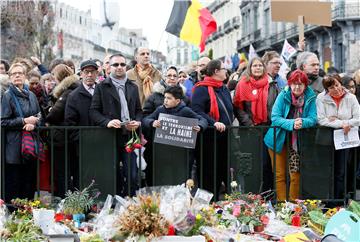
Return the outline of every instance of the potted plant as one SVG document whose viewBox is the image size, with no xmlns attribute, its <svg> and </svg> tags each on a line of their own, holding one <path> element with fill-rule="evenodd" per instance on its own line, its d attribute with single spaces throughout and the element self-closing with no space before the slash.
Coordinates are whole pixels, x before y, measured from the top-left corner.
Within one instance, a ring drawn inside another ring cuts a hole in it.
<svg viewBox="0 0 360 242">
<path fill-rule="evenodd" d="M 89 186 L 85 188 L 81 191 L 77 189 L 76 188 L 74 192 L 70 190 L 66 192 L 63 207 L 63 213 L 66 215 L 72 215 L 72 217 L 75 222 L 75 226 L 80 225 L 80 222 L 84 220 L 85 218 L 85 212 L 89 211 L 92 206 L 95 202 L 96 197 L 100 194 L 95 194 L 95 192 L 92 188 L 94 184 L 94 180 Z"/>
</svg>

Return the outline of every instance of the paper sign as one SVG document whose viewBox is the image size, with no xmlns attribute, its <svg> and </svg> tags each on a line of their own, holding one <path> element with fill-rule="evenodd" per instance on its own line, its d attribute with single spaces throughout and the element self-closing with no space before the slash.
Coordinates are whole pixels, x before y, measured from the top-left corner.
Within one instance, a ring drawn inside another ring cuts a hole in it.
<svg viewBox="0 0 360 242">
<path fill-rule="evenodd" d="M 334 130 L 334 141 L 335 149 L 337 150 L 350 148 L 360 146 L 360 142 L 359 138 L 358 127 L 352 127 L 346 136 L 344 133 L 344 130 L 342 129 Z"/>
<path fill-rule="evenodd" d="M 331 13 L 331 2 L 325 2 L 313 1 L 309 0 L 305 1 L 293 0 L 294 1 L 275 0 L 271 0 L 271 10 L 272 20 L 275 21 L 291 22 L 298 23 L 298 16 L 304 16 L 304 24 L 310 24 L 326 26 L 332 26 Z"/>
<path fill-rule="evenodd" d="M 175 146 L 195 149 L 197 133 L 193 130 L 193 126 L 198 126 L 198 120 L 196 119 L 177 116 L 160 113 L 159 118 L 161 122 L 161 127 L 156 129 L 154 140 L 154 142 L 159 143 Z"/>
</svg>

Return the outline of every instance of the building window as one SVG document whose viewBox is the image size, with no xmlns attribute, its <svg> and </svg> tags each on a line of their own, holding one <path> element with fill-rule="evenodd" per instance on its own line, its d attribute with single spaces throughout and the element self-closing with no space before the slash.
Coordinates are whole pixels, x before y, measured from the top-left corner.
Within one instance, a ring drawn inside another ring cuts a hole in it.
<svg viewBox="0 0 360 242">
<path fill-rule="evenodd" d="M 270 13 L 269 9 L 267 9 L 265 10 L 264 23 L 264 35 L 267 37 L 269 34 L 270 17 Z"/>
<path fill-rule="evenodd" d="M 185 65 L 188 64 L 189 60 L 188 59 L 188 50 L 186 47 L 184 50 L 184 63 Z"/>
<path fill-rule="evenodd" d="M 247 35 L 247 20 L 246 15 L 244 12 L 242 15 L 242 31 L 244 36 Z"/>
<path fill-rule="evenodd" d="M 60 18 L 62 18 L 62 8 L 60 8 Z"/>
<path fill-rule="evenodd" d="M 82 23 L 82 17 L 80 15 L 79 20 L 80 26 Z"/>
<path fill-rule="evenodd" d="M 179 47 L 177 50 L 176 64 L 179 65 L 180 65 L 181 59 L 181 55 Z"/>
<path fill-rule="evenodd" d="M 254 31 L 258 30 L 258 22 L 259 14 L 258 7 L 255 7 L 254 10 Z"/>
</svg>

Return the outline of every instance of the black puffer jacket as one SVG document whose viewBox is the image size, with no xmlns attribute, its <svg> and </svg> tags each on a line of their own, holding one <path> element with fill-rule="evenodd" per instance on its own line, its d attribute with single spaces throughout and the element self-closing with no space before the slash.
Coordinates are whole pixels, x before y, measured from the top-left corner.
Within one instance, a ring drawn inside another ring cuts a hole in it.
<svg viewBox="0 0 360 242">
<path fill-rule="evenodd" d="M 21 147 L 22 131 L 23 123 L 22 118 L 26 118 L 31 116 L 35 116 L 39 114 L 40 110 L 36 96 L 25 87 L 23 91 L 21 91 L 11 84 L 9 88 L 3 95 L 1 101 L 1 127 L 15 127 L 20 129 L 18 130 L 6 130 L 5 137 L 5 162 L 9 164 L 20 164 L 28 162 L 22 159 L 21 152 Z M 15 102 L 10 92 L 14 94 L 18 100 L 23 113 L 24 117 L 22 117 L 16 107 Z"/>
</svg>

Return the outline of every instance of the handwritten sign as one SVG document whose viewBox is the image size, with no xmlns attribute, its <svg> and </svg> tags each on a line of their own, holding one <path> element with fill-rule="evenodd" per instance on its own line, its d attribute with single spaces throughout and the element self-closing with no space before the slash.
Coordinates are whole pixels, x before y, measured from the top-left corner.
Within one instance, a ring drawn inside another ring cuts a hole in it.
<svg viewBox="0 0 360 242">
<path fill-rule="evenodd" d="M 156 129 L 154 140 L 155 143 L 160 143 L 175 146 L 195 149 L 197 133 L 193 130 L 193 126 L 198 126 L 198 120 L 196 119 L 177 116 L 160 113 L 159 118 L 161 122 L 161 127 Z"/>
</svg>

